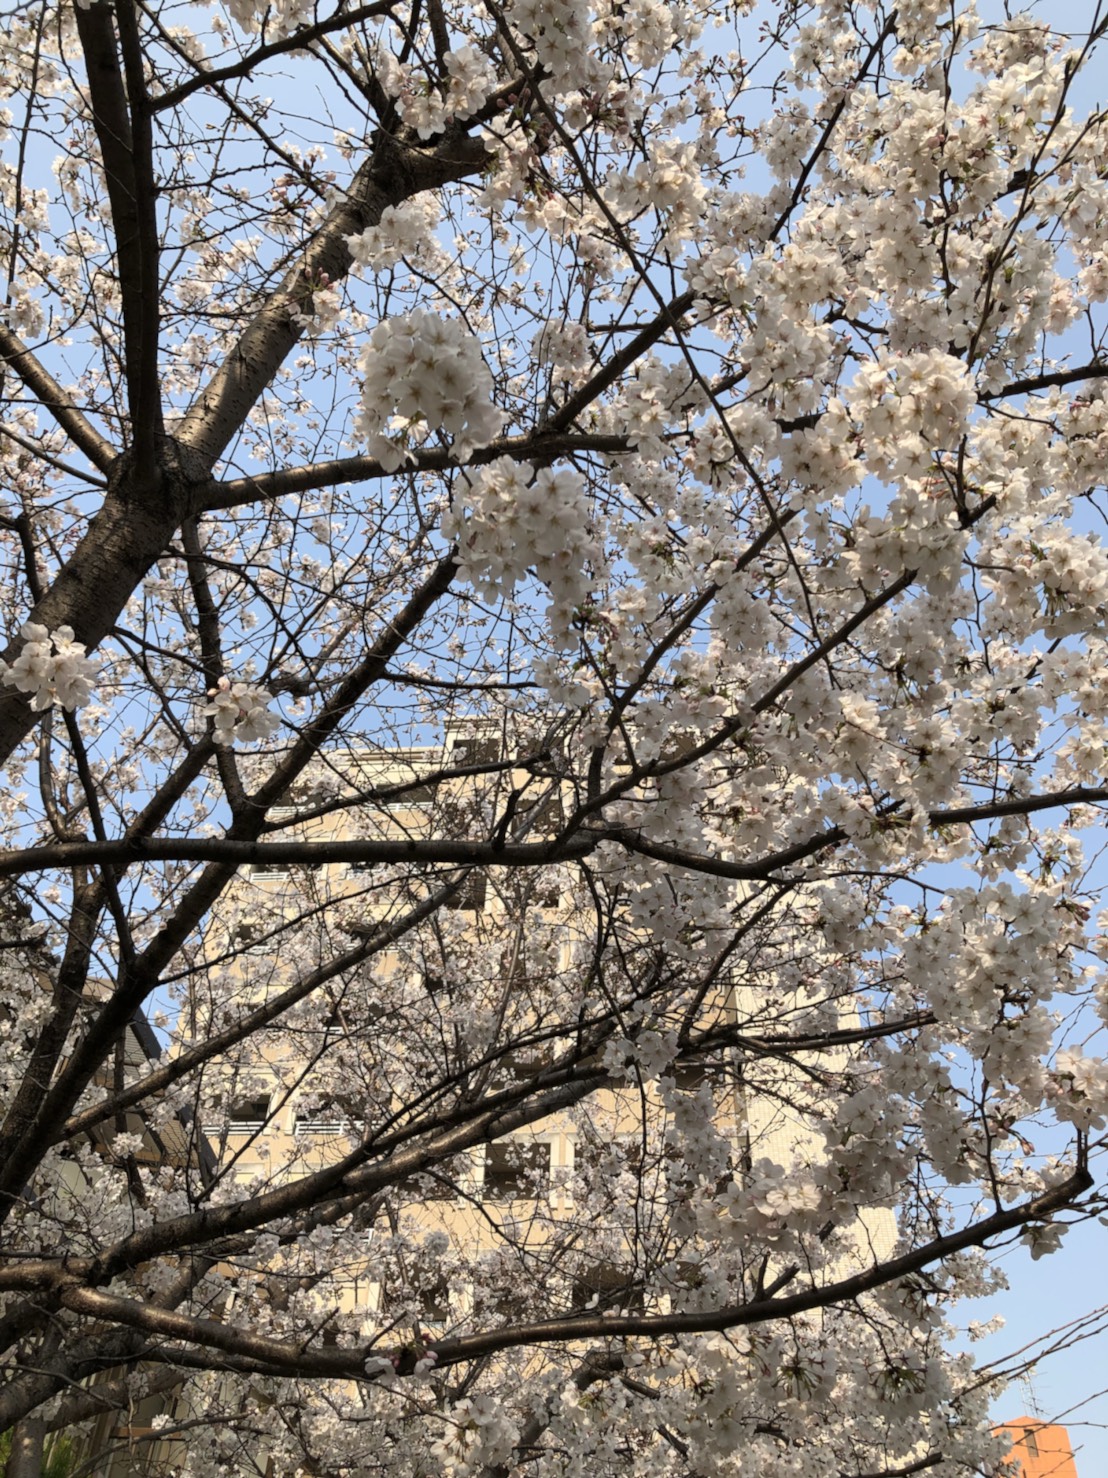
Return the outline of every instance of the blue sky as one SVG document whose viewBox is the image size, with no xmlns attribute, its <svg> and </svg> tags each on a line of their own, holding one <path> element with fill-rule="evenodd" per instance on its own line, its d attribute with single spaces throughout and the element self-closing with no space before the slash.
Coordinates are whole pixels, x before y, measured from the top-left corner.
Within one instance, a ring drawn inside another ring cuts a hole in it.
<svg viewBox="0 0 1108 1478">
<path fill-rule="evenodd" d="M 1045 1337 L 1074 1320 L 1087 1321 L 1073 1333 L 1087 1336 L 1059 1351 L 1047 1354 L 1030 1374 L 1029 1382 L 1012 1383 L 1005 1395 L 993 1404 L 998 1421 L 1025 1414 L 1063 1422 L 1069 1429 L 1081 1478 L 1099 1478 L 1108 1473 L 1108 1230 L 1096 1220 L 1071 1227 L 1059 1252 L 1033 1262 L 1027 1249 L 1017 1242 L 995 1258 L 1008 1277 L 1011 1291 L 995 1298 L 967 1301 L 954 1312 L 961 1324 L 1002 1314 L 1006 1327 L 972 1346 L 977 1364 L 1003 1359 L 1033 1342 L 1042 1342 L 1026 1352 L 1028 1358 L 1054 1342 Z"/>
<path fill-rule="evenodd" d="M 988 1319 L 999 1313 L 1005 1321 L 1004 1329 L 973 1346 L 977 1364 L 1000 1360 L 1034 1341 L 1040 1342 L 1027 1356 L 1049 1349 L 1051 1332 L 1080 1319 L 1090 1321 L 1070 1333 L 1085 1335 L 1067 1348 L 1044 1354 L 1026 1382 L 1015 1384 L 993 1405 L 998 1421 L 1024 1413 L 1060 1421 L 1069 1428 L 1081 1478 L 1099 1478 L 1108 1473 L 1108 1227 L 1095 1220 L 1070 1227 L 1059 1252 L 1033 1261 L 1027 1248 L 1017 1242 L 995 1257 L 1009 1279 L 1009 1292 L 996 1298 L 964 1303 L 955 1312 L 961 1323 Z M 1056 28 L 1069 27 L 1075 33 L 1088 27 L 1099 7 L 1093 0 L 1068 0 L 1058 7 L 1031 2 L 1010 9 L 1031 11 Z M 1103 67 L 1093 66 L 1080 77 L 1071 98 L 1076 111 L 1085 113 L 1103 105 L 1106 77 Z M 1098 889 L 1100 906 L 1108 905 L 1108 868 L 1102 854 L 1088 881 Z M 1092 859 L 1105 842 L 1104 830 L 1085 833 L 1086 855 Z M 984 2 L 978 8 L 983 14 L 998 7 Z"/>
</svg>

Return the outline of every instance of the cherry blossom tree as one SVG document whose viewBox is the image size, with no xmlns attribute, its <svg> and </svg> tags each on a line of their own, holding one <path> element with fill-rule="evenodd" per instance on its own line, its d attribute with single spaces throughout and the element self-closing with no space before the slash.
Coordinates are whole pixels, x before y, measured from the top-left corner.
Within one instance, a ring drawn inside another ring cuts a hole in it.
<svg viewBox="0 0 1108 1478">
<path fill-rule="evenodd" d="M 966 1475 L 997 1461 L 984 1384 L 946 1337 L 955 1299 L 999 1287 L 989 1253 L 1022 1236 L 1041 1255 L 1104 1203 L 1095 1183 L 1108 1103 L 1093 830 L 1108 799 L 1108 556 L 1099 533 L 1108 455 L 1108 121 L 1088 102 L 1108 15 L 1088 0 L 1051 19 L 982 0 L 546 0 L 196 3 L 20 0 L 3 40 L 2 265 L 2 818 L 1 1429 L 14 1432 L 9 1473 L 37 1472 L 44 1440 L 114 1414 L 157 1409 L 128 1472 L 153 1448 L 179 1474 Z M 266 1136 L 290 1112 L 331 1129 L 326 1155 L 301 1140 L 266 1166 Z M 544 1168 L 532 1152 L 553 1124 L 565 1151 Z"/>
</svg>

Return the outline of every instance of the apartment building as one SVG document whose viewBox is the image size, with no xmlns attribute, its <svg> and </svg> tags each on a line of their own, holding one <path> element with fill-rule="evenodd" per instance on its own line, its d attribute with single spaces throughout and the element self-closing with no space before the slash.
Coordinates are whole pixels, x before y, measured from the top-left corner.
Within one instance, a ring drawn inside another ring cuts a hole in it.
<svg viewBox="0 0 1108 1478">
<path fill-rule="evenodd" d="M 132 1370 L 108 1367 L 84 1383 L 83 1399 L 76 1400 L 82 1413 L 69 1429 L 55 1430 L 40 1422 L 33 1438 L 38 1446 L 44 1472 L 81 1474 L 89 1478 L 126 1478 L 137 1473 L 153 1478 L 176 1471 L 182 1454 L 181 1443 L 161 1438 L 157 1423 L 187 1419 L 188 1411 L 181 1373 L 167 1366 L 146 1371 L 145 1394 L 136 1399 L 130 1393 Z M 118 1134 L 130 1136 L 134 1165 L 147 1172 L 190 1166 L 204 1179 L 217 1175 L 216 1158 L 186 1109 L 155 1125 L 142 1111 L 130 1110 L 118 1119 L 89 1131 L 88 1140 L 95 1154 L 88 1160 L 69 1159 L 63 1163 L 61 1179 L 49 1192 L 61 1219 L 70 1225 L 80 1225 L 83 1215 L 95 1216 L 99 1158 L 113 1158 Z M 163 1061 L 163 1047 L 145 1015 L 137 1011 L 117 1045 L 112 1072 L 99 1074 L 96 1087 L 110 1088 L 114 1080 L 146 1071 Z"/>
<path fill-rule="evenodd" d="M 518 1317 L 555 1318 L 587 1308 L 690 1309 L 737 1297 L 745 1275 L 741 1254 L 705 1264 L 695 1212 L 696 1192 L 744 1183 L 763 1155 L 783 1165 L 810 1165 L 820 1152 L 804 1109 L 818 1089 L 763 1060 L 752 1087 L 749 1064 L 730 1039 L 741 1016 L 756 1025 L 768 1019 L 739 972 L 708 969 L 682 1023 L 659 1012 L 638 1035 L 638 1060 L 621 1062 L 612 1013 L 635 1011 L 671 964 L 637 898 L 639 936 L 614 973 L 595 956 L 601 909 L 630 906 L 602 876 L 590 898 L 566 868 L 383 867 L 357 860 L 255 867 L 242 876 L 227 914 L 206 941 L 214 995 L 231 993 L 240 1009 L 278 997 L 294 979 L 319 978 L 317 987 L 210 1073 L 203 1122 L 225 1178 L 259 1191 L 340 1160 L 368 1136 L 415 1162 L 358 1211 L 364 1229 L 338 1279 L 317 1282 L 320 1315 L 339 1333 L 378 1336 L 383 1351 Z M 507 809 L 513 837 L 543 838 L 559 827 L 571 803 L 553 766 L 505 767 L 496 734 L 462 726 L 437 745 L 350 755 L 320 765 L 286 811 L 271 816 L 274 836 L 347 841 L 472 835 Z M 452 1118 L 501 1104 L 506 1117 L 455 1155 L 435 1153 Z M 310 1276 L 285 1256 L 268 1276 L 275 1301 L 303 1294 Z M 892 1218 L 882 1211 L 860 1223 L 858 1249 L 892 1245 Z M 205 1002 L 195 996 L 183 1004 L 197 1033 L 206 1030 Z M 592 1070 L 595 1086 L 572 1092 L 573 1075 Z M 539 1114 L 527 1105 L 562 1093 L 558 1106 Z M 349 970 L 334 965 L 370 948 Z M 651 1041 L 663 1069 L 648 1061 Z"/>
<path fill-rule="evenodd" d="M 344 1156 L 375 1121 L 384 1137 L 410 1127 L 412 1143 L 428 1138 L 448 1105 L 521 1101 L 602 1054 L 606 1033 L 588 1016 L 589 946 L 597 921 L 583 922 L 567 870 L 555 866 L 506 875 L 454 866 L 417 876 L 346 861 L 315 867 L 256 867 L 242 877 L 227 919 L 206 944 L 222 991 L 233 972 L 240 1003 L 270 999 L 301 975 L 386 931 L 434 889 L 451 890 L 425 923 L 378 950 L 358 969 L 336 973 L 231 1061 L 216 1065 L 204 1125 L 225 1176 L 259 1189 Z M 651 1074 L 567 1098 L 565 1105 L 397 1180 L 369 1213 L 364 1264 L 349 1268 L 342 1304 L 366 1326 L 377 1320 L 384 1343 L 414 1322 L 430 1335 L 475 1317 L 508 1318 L 513 1310 L 502 1288 L 508 1267 L 533 1316 L 602 1305 L 643 1307 L 693 1295 L 682 1283 L 695 1238 L 667 1227 L 659 1208 L 690 1175 L 673 1145 L 694 1119 L 705 1163 L 720 1181 L 742 1174 L 751 1154 L 751 1125 L 762 1140 L 788 1132 L 783 1111 L 766 1103 L 749 1115 L 736 1051 L 687 1051 L 660 1081 Z M 462 729 L 440 745 L 351 756 L 309 779 L 296 806 L 276 816 L 277 832 L 307 840 L 472 834 L 492 791 L 516 790 L 515 835 L 542 838 L 559 825 L 566 804 L 556 777 L 500 768 L 496 736 Z M 696 1010 L 700 1035 L 734 1020 L 733 984 L 713 981 Z M 440 1276 L 414 1272 L 393 1249 L 403 1237 L 438 1250 L 430 1260 Z M 657 969 L 661 954 L 645 940 L 632 968 Z M 184 1005 L 204 1030 L 203 1001 Z M 591 1216 L 587 1246 L 578 1226 L 585 1205 Z"/>
</svg>

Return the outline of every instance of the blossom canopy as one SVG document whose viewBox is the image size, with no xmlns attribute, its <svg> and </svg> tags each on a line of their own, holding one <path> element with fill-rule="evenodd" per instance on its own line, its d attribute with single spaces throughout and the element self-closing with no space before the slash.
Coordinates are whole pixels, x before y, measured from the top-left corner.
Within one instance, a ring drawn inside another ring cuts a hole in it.
<svg viewBox="0 0 1108 1478">
<path fill-rule="evenodd" d="M 997 0 L 396 0 L 21 1 L 8 15 L 0 67 L 0 622 L 0 1224 L 0 1428 L 29 1472 L 65 1437 L 82 1462 L 119 1461 L 187 1478 L 230 1472 L 503 1478 L 802 1478 L 986 1471 L 1002 1457 L 986 1412 L 994 1384 L 953 1341 L 957 1299 L 1000 1291 L 999 1250 L 1067 1257 L 1067 1228 L 1104 1213 L 1108 1000 L 1097 837 L 1108 795 L 1108 343 L 1108 115 L 1092 104 L 1108 19 L 1095 0 L 1017 14 Z"/>
</svg>

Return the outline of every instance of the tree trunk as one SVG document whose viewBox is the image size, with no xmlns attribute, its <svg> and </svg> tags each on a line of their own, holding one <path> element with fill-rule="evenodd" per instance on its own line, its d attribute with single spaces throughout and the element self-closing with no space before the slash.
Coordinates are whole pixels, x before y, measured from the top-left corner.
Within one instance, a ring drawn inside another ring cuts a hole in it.
<svg viewBox="0 0 1108 1478">
<path fill-rule="evenodd" d="M 41 1478 L 46 1423 L 43 1418 L 32 1416 L 17 1423 L 13 1431 L 11 1451 L 6 1468 L 6 1478 Z"/>
</svg>

